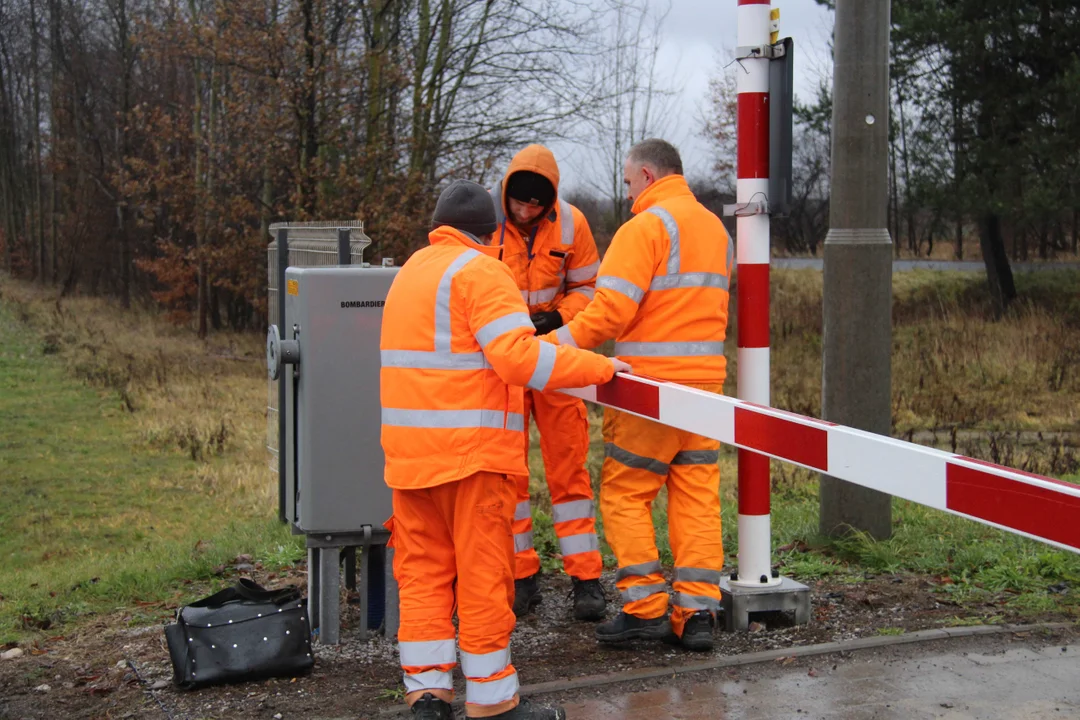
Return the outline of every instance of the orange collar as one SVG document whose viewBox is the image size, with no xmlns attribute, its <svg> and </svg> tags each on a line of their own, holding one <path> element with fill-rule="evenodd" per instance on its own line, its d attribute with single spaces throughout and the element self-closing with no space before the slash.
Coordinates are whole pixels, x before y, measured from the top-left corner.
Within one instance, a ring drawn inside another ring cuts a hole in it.
<svg viewBox="0 0 1080 720">
<path fill-rule="evenodd" d="M 631 209 L 631 213 L 638 214 L 658 203 L 679 196 L 694 196 L 683 175 L 674 174 L 662 178 L 655 181 L 650 185 L 638 196 Z"/>
<path fill-rule="evenodd" d="M 500 248 L 485 245 L 479 242 L 474 236 L 449 226 L 444 225 L 429 231 L 429 241 L 432 246 L 441 245 L 457 245 L 465 248 L 477 250 L 492 257 L 498 258 Z"/>
</svg>

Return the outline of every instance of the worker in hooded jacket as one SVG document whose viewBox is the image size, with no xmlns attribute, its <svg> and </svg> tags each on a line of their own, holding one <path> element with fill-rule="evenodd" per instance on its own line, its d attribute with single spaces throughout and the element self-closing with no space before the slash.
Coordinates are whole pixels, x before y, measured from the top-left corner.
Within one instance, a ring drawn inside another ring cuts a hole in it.
<svg viewBox="0 0 1080 720">
<path fill-rule="evenodd" d="M 614 355 L 634 365 L 635 372 L 720 394 L 726 374 L 724 351 L 733 247 L 721 221 L 695 199 L 682 174 L 682 164 L 677 150 L 667 142 L 650 138 L 631 148 L 623 169 L 634 216 L 617 231 L 599 269 L 595 299 L 569 323 L 543 338 L 573 347 L 592 348 L 615 337 Z M 603 429 L 605 448 L 600 501 L 605 535 L 618 561 L 616 580 L 624 604 L 617 618 L 596 627 L 595 636 L 604 643 L 640 638 L 665 638 L 693 650 L 711 649 L 720 597 L 719 585 L 723 559 L 719 494 L 718 441 L 615 410 L 605 409 Z M 650 507 L 663 485 L 667 485 L 669 538 L 675 562 L 672 599 L 668 594 L 654 537 Z"/>
<path fill-rule="evenodd" d="M 494 203 L 486 190 L 473 182 L 455 181 L 441 194 L 435 210 L 429 246 L 415 253 L 398 273 L 385 301 L 381 339 L 382 444 L 386 458 L 385 480 L 393 490 L 393 515 L 388 522 L 394 554 L 394 573 L 400 588 L 399 648 L 407 701 L 414 717 L 424 720 L 451 719 L 452 670 L 456 663 L 454 612 L 458 615 L 458 645 L 465 682 L 467 716 L 521 720 L 562 720 L 565 712 L 519 701 L 517 673 L 510 659 L 509 640 L 516 621 L 512 610 L 514 547 L 511 527 L 516 501 L 516 477 L 525 474 L 523 447 L 524 411 L 523 386 L 537 391 L 602 383 L 629 365 L 594 353 L 540 342 L 511 272 L 488 243 L 496 228 Z"/>
<path fill-rule="evenodd" d="M 501 258 L 511 270 L 539 335 L 556 330 L 577 315 L 593 297 L 599 258 L 589 225 L 581 211 L 558 197 L 559 170 L 551 150 L 534 143 L 515 155 L 502 182 L 493 190 L 498 224 L 494 239 Z M 599 580 L 603 563 L 595 527 L 594 494 L 586 464 L 589 445 L 589 425 L 584 401 L 561 393 L 526 389 L 524 398 L 526 468 L 529 447 L 528 422 L 531 414 L 537 425 L 547 485 L 551 496 L 553 522 L 565 571 L 572 579 L 573 611 L 578 620 L 602 620 L 607 602 Z M 515 551 L 515 613 L 519 618 L 533 609 L 542 599 L 538 584 L 541 563 L 533 544 L 529 475 L 519 476 L 514 525 Z"/>
</svg>

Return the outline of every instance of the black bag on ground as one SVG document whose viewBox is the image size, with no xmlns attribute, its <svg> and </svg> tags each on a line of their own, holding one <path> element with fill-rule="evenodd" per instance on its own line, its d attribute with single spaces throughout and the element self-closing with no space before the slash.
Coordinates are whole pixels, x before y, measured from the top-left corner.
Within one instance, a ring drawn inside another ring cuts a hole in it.
<svg viewBox="0 0 1080 720">
<path fill-rule="evenodd" d="M 266 590 L 250 580 L 240 579 L 237 585 L 186 606 L 177 612 L 176 623 L 165 627 L 165 635 L 174 671 L 174 683 L 185 690 L 217 683 L 244 681 L 276 676 L 295 676 L 310 670 L 314 663 L 306 604 L 295 585 L 276 590 Z"/>
</svg>

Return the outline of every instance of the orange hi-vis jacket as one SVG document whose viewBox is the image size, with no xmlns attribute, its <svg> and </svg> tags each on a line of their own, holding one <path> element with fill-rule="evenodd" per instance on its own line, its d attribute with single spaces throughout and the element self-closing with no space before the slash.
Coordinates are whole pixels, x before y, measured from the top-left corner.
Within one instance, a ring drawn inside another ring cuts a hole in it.
<svg viewBox="0 0 1080 720">
<path fill-rule="evenodd" d="M 614 371 L 610 360 L 599 355 L 540 341 L 507 266 L 486 254 L 492 250 L 459 231 L 443 225 L 429 233 L 431 245 L 415 253 L 398 272 L 385 301 L 381 335 L 381 364 L 382 444 L 385 452 L 385 482 L 394 489 L 420 489 L 458 480 L 482 471 L 512 475 L 525 475 L 524 447 L 523 386 L 539 390 L 583 386 L 610 381 Z"/>
<path fill-rule="evenodd" d="M 581 211 L 557 197 L 559 171 L 553 154 L 545 146 L 533 144 L 525 148 L 514 157 L 503 180 L 492 191 L 497 209 L 498 228 L 492 243 L 501 249 L 501 258 L 511 269 L 518 287 L 531 313 L 557 310 L 565 323 L 585 308 L 594 295 L 594 288 L 599 262 L 599 256 L 591 230 Z M 532 171 L 548 179 L 556 190 L 556 201 L 532 232 L 524 234 L 508 220 L 507 199 L 504 191 L 511 175 L 520 171 Z"/>
<path fill-rule="evenodd" d="M 615 336 L 615 355 L 633 366 L 634 372 L 676 382 L 723 383 L 726 373 L 724 349 L 729 299 L 729 280 L 733 262 L 733 246 L 721 220 L 697 201 L 682 175 L 670 175 L 656 181 L 641 193 L 631 209 L 636 215 L 617 231 L 600 267 L 595 300 L 570 322 L 544 338 L 575 347 L 592 348 Z"/>
</svg>

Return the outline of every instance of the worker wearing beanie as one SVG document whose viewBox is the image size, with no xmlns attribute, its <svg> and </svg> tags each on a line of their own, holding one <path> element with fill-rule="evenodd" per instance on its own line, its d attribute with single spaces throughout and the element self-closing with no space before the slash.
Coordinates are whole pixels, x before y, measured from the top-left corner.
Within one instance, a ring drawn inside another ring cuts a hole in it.
<svg viewBox="0 0 1080 720">
<path fill-rule="evenodd" d="M 539 335 L 558 329 L 580 312 L 593 296 L 599 259 L 592 233 L 581 211 L 558 198 L 559 170 L 552 152 L 541 145 L 529 145 L 514 157 L 501 184 L 492 192 L 498 206 L 498 226 L 494 242 L 514 276 Z M 589 444 L 588 418 L 583 401 L 563 394 L 526 390 L 524 418 L 535 417 L 546 478 L 551 497 L 553 520 L 565 571 L 573 579 L 574 615 L 578 620 L 600 620 L 605 616 L 606 600 L 598 579 L 603 568 L 595 526 L 594 496 L 586 463 Z M 514 527 L 516 555 L 514 612 L 520 618 L 542 600 L 537 581 L 541 564 L 533 543 L 528 474 L 519 478 Z M 524 451 L 527 457 L 529 446 L 527 431 Z"/>
<path fill-rule="evenodd" d="M 573 347 L 590 348 L 615 337 L 614 353 L 642 374 L 695 387 L 706 392 L 722 393 L 726 372 L 724 352 L 733 246 L 721 220 L 698 202 L 685 181 L 678 151 L 666 141 L 650 138 L 632 147 L 623 167 L 634 216 L 617 231 L 600 267 L 595 300 L 571 322 L 545 338 Z M 600 493 L 605 535 L 620 565 L 615 578 L 623 600 L 622 613 L 596 628 L 596 638 L 604 643 L 647 638 L 668 638 L 691 650 L 710 650 L 720 599 L 720 572 L 723 566 L 717 441 L 620 411 L 606 408 L 603 428 L 605 451 Z M 656 546 L 650 506 L 664 485 L 668 492 L 668 524 L 671 549 L 675 562 L 671 618 L 667 619 L 669 597 Z"/>
<path fill-rule="evenodd" d="M 604 383 L 629 366 L 593 353 L 540 342 L 512 276 L 489 243 L 496 226 L 494 204 L 484 187 L 457 180 L 442 193 L 435 208 L 429 246 L 415 253 L 397 273 L 383 308 L 380 379 L 385 480 L 393 490 L 393 516 L 387 521 L 400 595 L 399 648 L 407 699 L 415 719 L 450 720 L 453 668 L 456 663 L 454 610 L 458 617 L 458 647 L 466 683 L 467 716 L 521 720 L 563 720 L 565 712 L 519 702 L 517 673 L 510 661 L 509 640 L 516 620 L 512 612 L 514 548 L 511 527 L 515 504 L 516 478 L 526 472 L 522 453 L 524 420 L 522 386 L 540 390 Z"/>
</svg>

